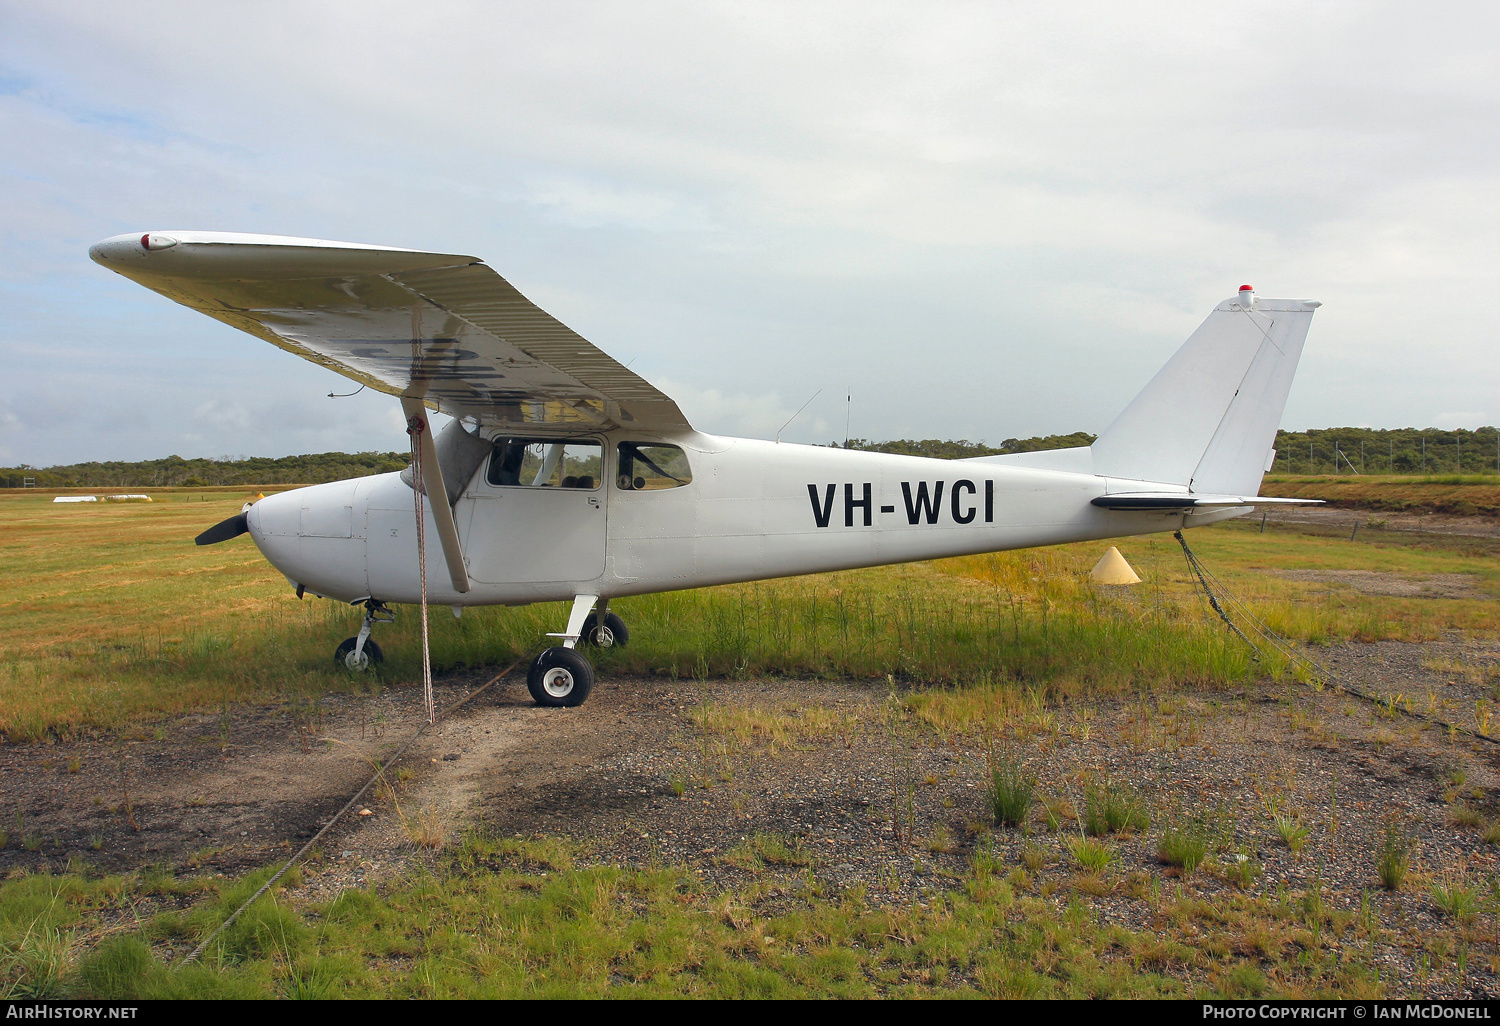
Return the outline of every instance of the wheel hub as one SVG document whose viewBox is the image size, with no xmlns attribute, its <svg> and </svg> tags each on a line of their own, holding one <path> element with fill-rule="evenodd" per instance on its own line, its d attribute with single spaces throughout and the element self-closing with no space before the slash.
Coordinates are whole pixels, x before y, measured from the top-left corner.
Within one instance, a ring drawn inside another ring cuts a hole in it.
<svg viewBox="0 0 1500 1026">
<path fill-rule="evenodd" d="M 571 671 L 565 668 L 556 667 L 546 671 L 542 679 L 542 688 L 552 697 L 561 699 L 570 694 L 574 686 L 574 680 Z"/>
<path fill-rule="evenodd" d="M 613 631 L 607 626 L 601 624 L 594 630 L 593 641 L 597 648 L 608 648 L 614 646 L 615 638 Z"/>
</svg>

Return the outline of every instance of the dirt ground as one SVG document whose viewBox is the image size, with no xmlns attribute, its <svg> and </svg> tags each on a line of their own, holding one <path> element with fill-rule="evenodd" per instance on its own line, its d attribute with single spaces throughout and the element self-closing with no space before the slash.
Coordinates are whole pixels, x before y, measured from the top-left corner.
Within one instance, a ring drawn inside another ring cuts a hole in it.
<svg viewBox="0 0 1500 1026">
<path fill-rule="evenodd" d="M 1421 511 L 1399 512 L 1370 510 L 1329 505 L 1320 507 L 1297 507 L 1267 510 L 1265 517 L 1268 528 L 1278 524 L 1297 525 L 1310 525 L 1353 532 L 1357 524 L 1360 531 L 1369 529 L 1473 537 L 1500 538 L 1500 518 L 1483 515 L 1466 515 Z M 1247 515 L 1246 521 L 1256 519 Z"/>
<path fill-rule="evenodd" d="M 1205 816 L 1234 841 L 1219 860 L 1251 861 L 1263 870 L 1250 891 L 1303 890 L 1316 877 L 1334 907 L 1355 909 L 1370 891 L 1387 923 L 1401 923 L 1387 955 L 1392 978 L 1411 981 L 1422 932 L 1444 925 L 1422 883 L 1394 895 L 1379 891 L 1373 861 L 1384 816 L 1399 815 L 1420 837 L 1413 880 L 1493 876 L 1500 866 L 1477 821 L 1500 819 L 1500 748 L 1483 740 L 1454 736 L 1328 689 L 1272 683 L 1217 693 L 1151 695 L 1035 711 L 1003 743 L 1035 771 L 1059 823 L 991 833 L 985 799 L 986 743 L 891 714 L 889 685 L 801 680 L 603 680 L 580 709 L 534 708 L 517 673 L 422 736 L 390 773 L 396 787 L 372 795 L 324 839 L 299 892 L 311 901 L 407 872 L 435 854 L 428 845 L 474 825 L 509 835 L 571 837 L 601 861 L 629 864 L 687 863 L 709 881 L 735 882 L 744 871 L 725 855 L 760 832 L 801 844 L 819 877 L 836 886 L 862 885 L 893 900 L 912 900 L 962 874 L 977 845 L 990 845 L 1004 862 L 1028 866 L 1040 891 L 1065 900 L 1075 872 L 1066 848 L 1086 780 L 1127 781 L 1152 808 L 1153 829 L 1118 842 L 1120 861 L 1091 899 L 1109 921 L 1140 929 L 1151 915 L 1136 891 L 1164 873 L 1154 851 L 1161 822 Z M 162 721 L 118 738 L 0 746 L 6 839 L 0 871 L 63 869 L 71 859 L 108 871 L 160 864 L 181 872 L 232 874 L 278 861 L 298 849 L 421 724 L 419 693 L 405 687 L 278 708 L 241 708 Z M 1350 644 L 1319 652 L 1348 682 L 1456 722 L 1491 698 L 1500 646 L 1452 640 L 1428 644 Z M 750 723 L 822 710 L 821 730 L 792 733 L 776 744 L 700 726 L 703 708 L 746 712 Z M 1495 993 L 1495 963 L 1473 960 L 1460 993 Z M 1307 849 L 1292 852 L 1273 825 L 1273 815 L 1293 816 L 1309 830 Z M 480 685 L 486 674 L 444 678 L 437 687 L 440 709 Z M 1232 889 L 1224 873 L 1201 873 L 1177 884 L 1210 892 Z M 1469 827 L 1458 824 L 1462 807 L 1477 811 Z"/>
</svg>

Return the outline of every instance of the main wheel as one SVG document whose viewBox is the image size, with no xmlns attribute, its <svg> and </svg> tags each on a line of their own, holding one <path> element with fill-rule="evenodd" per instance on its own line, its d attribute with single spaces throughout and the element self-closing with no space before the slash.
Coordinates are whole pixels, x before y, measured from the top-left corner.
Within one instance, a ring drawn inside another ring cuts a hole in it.
<svg viewBox="0 0 1500 1026">
<path fill-rule="evenodd" d="M 580 705 L 588 696 L 594 683 L 593 669 L 587 660 L 574 650 L 562 647 L 553 647 L 542 652 L 532 663 L 528 675 L 528 689 L 538 705 L 546 707 L 568 707 Z"/>
<path fill-rule="evenodd" d="M 383 654 L 379 646 L 371 639 L 367 638 L 359 657 L 354 656 L 358 638 L 353 636 L 340 643 L 334 654 L 335 665 L 353 672 L 363 672 L 383 662 Z"/>
<path fill-rule="evenodd" d="M 583 624 L 581 638 L 588 644 L 598 648 L 623 647 L 628 643 L 629 633 L 622 619 L 611 612 L 606 614 L 603 625 L 599 625 L 597 613 L 590 613 Z"/>
</svg>

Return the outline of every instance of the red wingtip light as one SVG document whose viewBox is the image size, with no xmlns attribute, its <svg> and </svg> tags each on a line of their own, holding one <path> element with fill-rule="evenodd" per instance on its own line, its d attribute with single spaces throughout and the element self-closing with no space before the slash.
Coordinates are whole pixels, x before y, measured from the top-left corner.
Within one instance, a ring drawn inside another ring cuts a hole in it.
<svg viewBox="0 0 1500 1026">
<path fill-rule="evenodd" d="M 143 248 L 149 251 L 150 247 L 150 238 L 149 234 L 146 234 L 141 237 L 141 244 Z"/>
</svg>

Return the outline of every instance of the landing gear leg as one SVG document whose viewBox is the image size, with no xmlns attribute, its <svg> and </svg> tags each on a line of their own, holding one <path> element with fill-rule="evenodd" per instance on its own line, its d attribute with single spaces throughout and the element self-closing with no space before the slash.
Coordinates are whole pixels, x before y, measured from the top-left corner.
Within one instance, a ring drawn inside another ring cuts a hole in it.
<svg viewBox="0 0 1500 1026">
<path fill-rule="evenodd" d="M 562 644 L 545 650 L 533 661 L 528 674 L 528 689 L 538 705 L 546 707 L 568 707 L 580 705 L 588 696 L 594 683 L 593 668 L 585 658 L 575 650 L 586 620 L 598 599 L 592 595 L 580 595 L 575 598 L 565 633 L 547 635 L 562 640 Z"/>
<path fill-rule="evenodd" d="M 628 643 L 629 633 L 622 619 L 618 616 L 608 611 L 608 599 L 600 599 L 594 611 L 584 620 L 581 637 L 584 642 L 597 648 L 623 647 Z"/>
<path fill-rule="evenodd" d="M 366 614 L 359 634 L 340 643 L 334 654 L 335 664 L 352 672 L 363 672 L 383 662 L 383 654 L 380 648 L 370 637 L 373 627 L 377 623 L 393 623 L 396 615 L 382 601 L 371 599 L 365 602 Z"/>
</svg>

